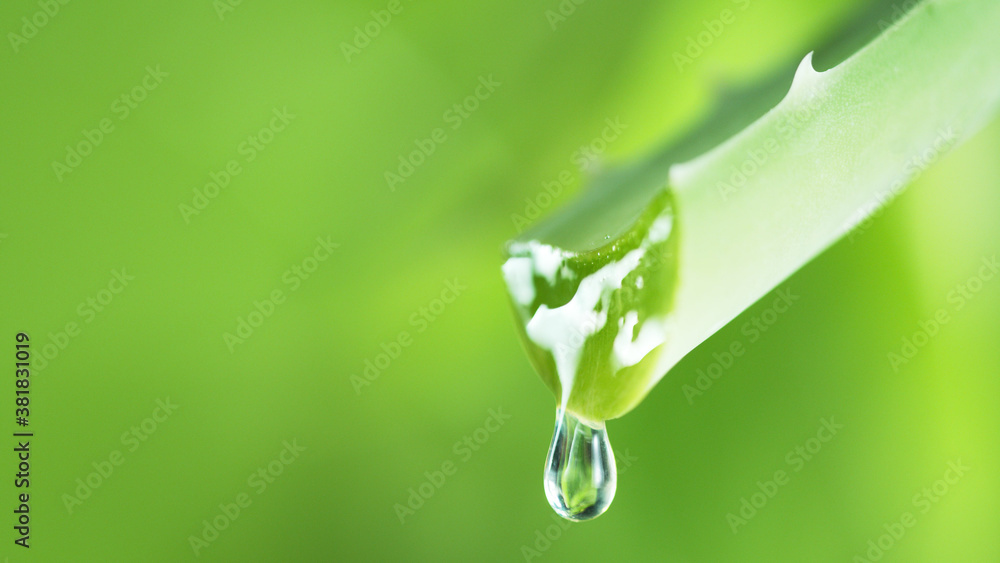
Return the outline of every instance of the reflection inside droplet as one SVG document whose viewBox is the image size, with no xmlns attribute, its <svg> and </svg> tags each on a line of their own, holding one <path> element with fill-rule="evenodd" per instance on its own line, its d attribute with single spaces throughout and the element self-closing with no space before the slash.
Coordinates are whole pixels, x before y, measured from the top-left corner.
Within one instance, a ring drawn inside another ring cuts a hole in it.
<svg viewBox="0 0 1000 563">
<path fill-rule="evenodd" d="M 548 502 L 559 515 L 569 520 L 580 521 L 592 519 L 603 513 L 612 502 L 616 490 L 617 476 L 614 456 L 604 427 L 594 429 L 560 407 L 557 411 L 555 430 L 545 464 L 544 487 Z"/>
</svg>

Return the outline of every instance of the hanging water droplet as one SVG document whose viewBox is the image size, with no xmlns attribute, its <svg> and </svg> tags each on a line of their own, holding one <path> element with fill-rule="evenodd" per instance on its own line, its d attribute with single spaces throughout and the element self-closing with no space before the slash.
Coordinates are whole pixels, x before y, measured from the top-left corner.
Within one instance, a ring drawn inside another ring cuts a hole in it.
<svg viewBox="0 0 1000 563">
<path fill-rule="evenodd" d="M 614 456 L 604 427 L 596 428 L 589 426 L 560 407 L 557 411 L 555 430 L 545 464 L 544 487 L 547 499 L 554 510 L 564 518 L 576 521 L 589 520 L 602 514 L 612 502 L 616 490 L 617 478 Z"/>
</svg>

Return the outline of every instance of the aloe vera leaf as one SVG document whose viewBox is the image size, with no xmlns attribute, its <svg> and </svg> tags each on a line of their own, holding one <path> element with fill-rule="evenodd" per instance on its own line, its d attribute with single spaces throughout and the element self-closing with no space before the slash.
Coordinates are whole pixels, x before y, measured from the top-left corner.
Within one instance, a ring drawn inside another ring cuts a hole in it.
<svg viewBox="0 0 1000 563">
<path fill-rule="evenodd" d="M 532 364 L 569 410 L 585 420 L 598 422 L 626 414 L 687 353 L 846 233 L 852 225 L 899 192 L 928 151 L 939 157 L 986 125 L 1000 105 L 1000 4 L 994 0 L 934 0 L 922 4 L 846 61 L 822 73 L 813 70 L 811 53 L 799 64 L 788 92 L 774 108 L 740 132 L 690 160 L 681 161 L 692 149 L 681 146 L 651 159 L 604 174 L 574 203 L 509 246 L 509 254 L 527 268 L 533 299 L 526 300 L 525 275 L 506 276 Z M 658 208 L 672 212 L 670 239 L 649 252 L 622 279 L 605 288 L 598 308 L 605 307 L 604 321 L 576 349 L 566 340 L 560 349 L 576 356 L 572 373 L 559 372 L 559 347 L 533 339 L 529 329 L 543 305 L 548 316 L 571 302 L 590 274 L 601 272 L 643 245 Z M 637 364 L 623 367 L 611 360 L 628 311 L 638 311 L 638 322 L 629 325 L 639 336 L 646 323 L 658 323 L 658 343 Z M 635 285 L 635 279 L 649 277 L 651 264 L 659 266 L 658 284 Z"/>
</svg>

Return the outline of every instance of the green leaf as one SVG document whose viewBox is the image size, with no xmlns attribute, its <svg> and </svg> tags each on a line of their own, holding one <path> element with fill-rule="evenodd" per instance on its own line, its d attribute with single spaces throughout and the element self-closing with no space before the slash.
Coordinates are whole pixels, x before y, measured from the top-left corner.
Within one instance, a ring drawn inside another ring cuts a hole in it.
<svg viewBox="0 0 1000 563">
<path fill-rule="evenodd" d="M 504 274 L 530 361 L 566 408 L 584 420 L 598 422 L 626 414 L 685 355 L 895 196 L 916 174 L 983 127 L 996 114 L 1000 98 L 1000 4 L 994 0 L 939 0 L 926 2 L 886 29 L 877 39 L 840 64 L 824 72 L 814 71 L 812 52 L 800 62 L 787 93 L 774 108 L 744 128 L 739 116 L 772 102 L 782 80 L 765 82 L 740 96 L 742 109 L 729 104 L 695 133 L 664 152 L 598 176 L 579 199 L 509 245 Z"/>
</svg>

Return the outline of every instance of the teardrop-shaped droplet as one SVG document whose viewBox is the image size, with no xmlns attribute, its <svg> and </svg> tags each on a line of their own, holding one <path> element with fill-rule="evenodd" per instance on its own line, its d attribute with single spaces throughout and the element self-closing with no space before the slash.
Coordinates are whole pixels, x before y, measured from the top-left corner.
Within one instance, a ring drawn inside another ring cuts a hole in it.
<svg viewBox="0 0 1000 563">
<path fill-rule="evenodd" d="M 569 520 L 580 521 L 592 519 L 602 514 L 611 503 L 615 494 L 617 481 L 615 459 L 604 427 L 594 428 L 581 421 L 573 415 L 559 408 L 557 413 L 555 430 L 545 464 L 544 487 L 548 502 L 559 515 Z"/>
</svg>

